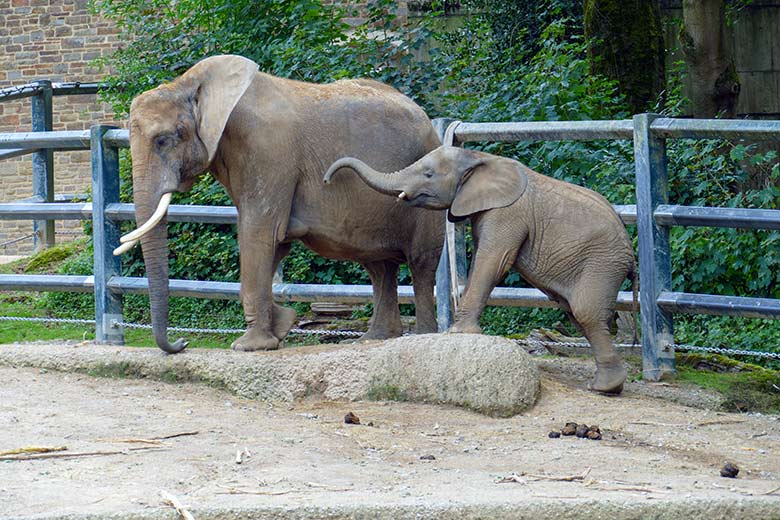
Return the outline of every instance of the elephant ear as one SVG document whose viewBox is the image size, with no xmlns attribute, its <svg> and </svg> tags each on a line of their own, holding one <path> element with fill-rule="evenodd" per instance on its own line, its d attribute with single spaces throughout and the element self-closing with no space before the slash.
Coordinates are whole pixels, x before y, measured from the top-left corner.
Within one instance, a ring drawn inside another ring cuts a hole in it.
<svg viewBox="0 0 780 520">
<path fill-rule="evenodd" d="M 481 211 L 509 206 L 521 197 L 527 186 L 527 176 L 522 165 L 515 161 L 503 158 L 494 158 L 481 163 L 466 173 L 462 179 L 448 214 L 448 219 L 454 222 Z"/>
<path fill-rule="evenodd" d="M 195 112 L 198 123 L 198 134 L 208 153 L 208 162 L 212 162 L 226 124 L 234 108 L 253 80 L 259 67 L 252 60 L 236 55 L 221 55 L 204 59 L 192 67 L 185 75 L 193 80 Z"/>
</svg>

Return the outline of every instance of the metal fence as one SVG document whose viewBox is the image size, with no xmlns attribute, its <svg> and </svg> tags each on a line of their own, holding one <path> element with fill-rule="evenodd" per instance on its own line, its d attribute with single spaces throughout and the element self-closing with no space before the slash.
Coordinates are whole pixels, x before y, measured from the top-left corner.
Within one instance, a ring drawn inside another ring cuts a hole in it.
<svg viewBox="0 0 780 520">
<path fill-rule="evenodd" d="M 705 226 L 757 229 L 780 229 L 780 210 L 691 207 L 668 205 L 665 139 L 669 138 L 715 138 L 780 140 L 780 121 L 682 120 L 662 118 L 653 114 L 639 114 L 633 120 L 607 121 L 509 123 L 461 123 L 453 133 L 453 145 L 482 141 L 634 139 L 637 206 L 615 206 L 624 222 L 638 225 L 641 322 L 644 378 L 654 381 L 674 369 L 673 313 L 711 314 L 763 318 L 780 318 L 780 300 L 671 292 L 669 226 Z M 147 292 L 147 279 L 121 277 L 120 260 L 111 253 L 119 244 L 119 222 L 134 219 L 133 205 L 119 203 L 118 148 L 129 146 L 129 132 L 100 124 L 89 131 L 67 131 L 0 134 L 0 150 L 11 150 L 0 157 L 28 153 L 48 155 L 57 150 L 91 150 L 93 203 L 16 202 L 0 204 L 0 218 L 40 220 L 67 219 L 92 219 L 94 238 L 94 276 L 51 275 L 0 275 L 0 290 L 57 291 L 94 292 L 96 304 L 96 335 L 98 343 L 123 343 L 122 295 Z M 448 225 L 447 241 L 437 274 L 437 305 L 440 330 L 446 329 L 452 321 L 452 297 L 465 283 L 465 251 L 462 227 Z M 336 301 L 355 303 L 371 301 L 371 286 L 294 284 L 276 283 L 273 292 L 278 301 Z M 239 283 L 170 280 L 171 295 L 217 299 L 238 299 Z M 170 206 L 169 222 L 236 223 L 237 214 L 234 207 Z M 489 305 L 556 307 L 545 295 L 538 290 L 498 287 L 492 292 Z M 632 294 L 620 292 L 617 309 L 632 310 Z M 412 287 L 400 286 L 399 301 L 413 302 Z M 433 122 L 442 136 L 450 120 L 440 119 Z"/>
<path fill-rule="evenodd" d="M 31 119 L 33 132 L 44 132 L 53 130 L 53 97 L 68 95 L 85 95 L 97 93 L 100 87 L 98 83 L 53 83 L 47 79 L 25 85 L 0 89 L 0 102 L 31 98 Z M 33 153 L 32 174 L 33 195 L 29 202 L 44 202 L 51 203 L 55 201 L 53 150 L 46 148 L 33 148 L 22 147 L 0 149 L 0 160 Z M 54 221 L 50 219 L 36 219 L 33 223 L 33 235 L 34 247 L 36 251 L 49 247 L 55 243 Z M 71 149 L 84 149 L 80 147 Z"/>
</svg>

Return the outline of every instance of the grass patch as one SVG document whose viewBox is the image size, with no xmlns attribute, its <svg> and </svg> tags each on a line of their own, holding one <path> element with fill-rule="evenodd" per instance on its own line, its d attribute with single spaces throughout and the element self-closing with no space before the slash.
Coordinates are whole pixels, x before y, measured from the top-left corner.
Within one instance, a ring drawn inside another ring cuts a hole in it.
<svg viewBox="0 0 780 520">
<path fill-rule="evenodd" d="M 692 383 L 704 388 L 716 391 L 724 396 L 723 408 L 727 411 L 738 412 L 751 412 L 780 413 L 780 371 L 765 368 L 718 355 L 686 354 L 677 354 L 677 380 Z"/>
</svg>

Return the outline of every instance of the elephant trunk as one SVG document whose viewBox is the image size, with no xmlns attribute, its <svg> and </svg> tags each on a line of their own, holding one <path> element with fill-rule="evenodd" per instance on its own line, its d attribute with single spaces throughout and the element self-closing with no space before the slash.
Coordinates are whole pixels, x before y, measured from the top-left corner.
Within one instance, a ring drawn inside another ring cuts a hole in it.
<svg viewBox="0 0 780 520">
<path fill-rule="evenodd" d="M 180 352 L 188 345 L 182 338 L 172 344 L 168 342 L 167 333 L 169 314 L 169 276 L 167 230 L 167 218 L 162 218 L 160 222 L 149 230 L 140 238 L 149 286 L 149 294 L 153 332 L 156 343 L 165 352 L 171 354 Z M 136 218 L 139 223 L 147 222 L 151 216 L 157 201 L 153 199 L 144 188 L 136 188 L 134 197 L 136 206 Z"/>
<path fill-rule="evenodd" d="M 334 173 L 341 168 L 349 168 L 355 171 L 358 175 L 368 186 L 381 193 L 389 195 L 396 195 L 402 198 L 404 194 L 403 189 L 400 185 L 400 179 L 414 167 L 416 163 L 396 172 L 390 173 L 383 173 L 374 169 L 357 159 L 350 157 L 345 157 L 338 160 L 332 164 L 326 173 L 323 179 L 325 183 L 329 183 Z"/>
</svg>

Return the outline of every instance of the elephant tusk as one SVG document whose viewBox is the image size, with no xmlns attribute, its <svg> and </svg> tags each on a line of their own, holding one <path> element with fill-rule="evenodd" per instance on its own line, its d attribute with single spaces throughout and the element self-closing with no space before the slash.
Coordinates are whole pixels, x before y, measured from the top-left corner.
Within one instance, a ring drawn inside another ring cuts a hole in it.
<svg viewBox="0 0 780 520">
<path fill-rule="evenodd" d="M 405 199 L 406 197 L 406 193 L 402 191 L 398 196 L 399 199 Z"/>
<path fill-rule="evenodd" d="M 141 226 L 135 230 L 121 237 L 119 242 L 124 243 L 136 241 L 157 225 L 164 217 L 169 206 L 172 194 L 170 192 L 162 195 L 155 211 L 151 217 Z"/>
<path fill-rule="evenodd" d="M 113 254 L 115 256 L 119 256 L 130 250 L 138 244 L 138 240 L 132 240 L 134 241 L 127 242 L 114 249 Z"/>
</svg>

